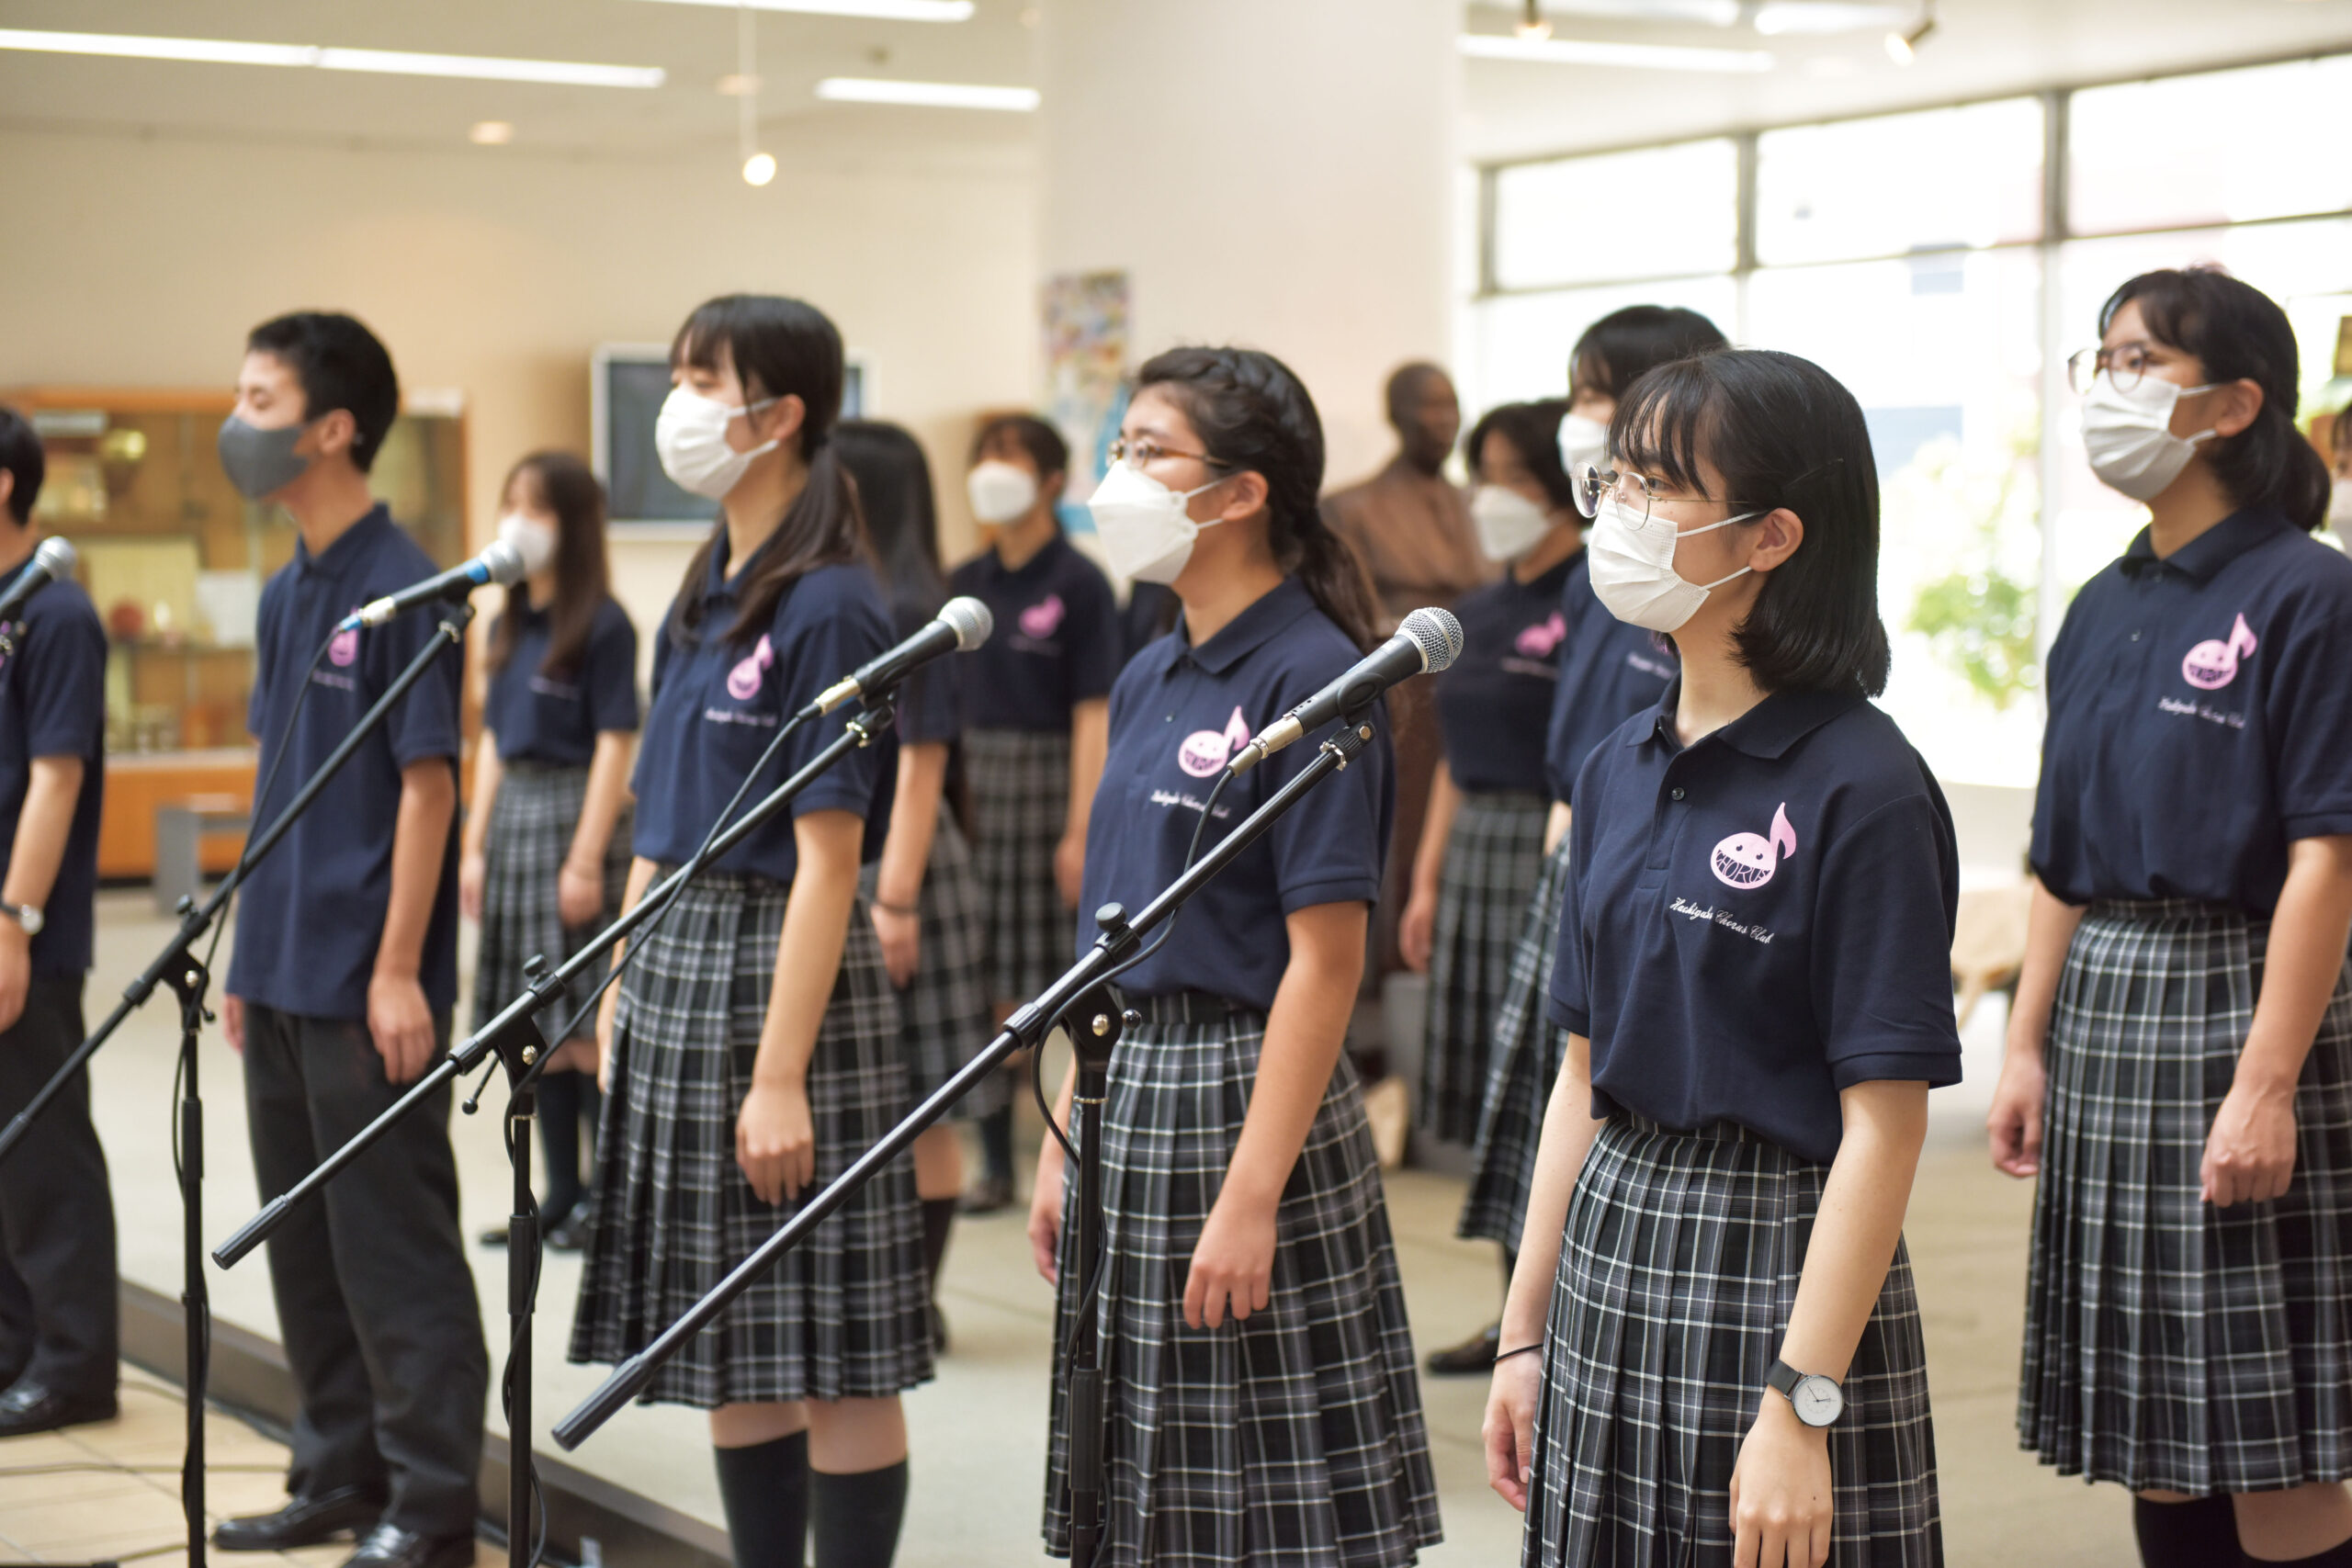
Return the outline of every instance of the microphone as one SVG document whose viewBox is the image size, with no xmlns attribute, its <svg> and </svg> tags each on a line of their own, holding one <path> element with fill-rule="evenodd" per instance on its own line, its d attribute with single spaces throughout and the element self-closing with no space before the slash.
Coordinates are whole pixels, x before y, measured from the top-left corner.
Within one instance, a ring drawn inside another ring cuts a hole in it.
<svg viewBox="0 0 2352 1568">
<path fill-rule="evenodd" d="M 30 559 L 0 594 L 0 623 L 16 617 L 35 592 L 51 581 L 71 577 L 75 569 L 77 558 L 74 548 L 63 538 L 52 536 L 42 539 Z"/>
<path fill-rule="evenodd" d="M 966 651 L 984 644 L 993 633 L 993 615 L 985 603 L 966 595 L 947 601 L 932 622 L 819 694 L 805 711 L 810 715 L 829 713 L 854 696 L 876 693 L 895 686 L 914 670 L 953 651 Z"/>
<path fill-rule="evenodd" d="M 527 574 L 521 554 L 512 544 L 501 539 L 491 544 L 475 558 L 394 594 L 377 599 L 343 619 L 338 630 L 378 626 L 414 608 L 435 603 L 463 603 L 476 588 L 486 585 L 511 586 Z"/>
<path fill-rule="evenodd" d="M 1389 640 L 1264 730 L 1232 758 L 1227 772 L 1236 777 L 1303 737 L 1305 733 L 1363 708 L 1389 688 L 1420 673 L 1442 671 L 1458 658 L 1464 640 L 1459 620 L 1443 609 L 1424 606 L 1410 613 Z"/>
</svg>

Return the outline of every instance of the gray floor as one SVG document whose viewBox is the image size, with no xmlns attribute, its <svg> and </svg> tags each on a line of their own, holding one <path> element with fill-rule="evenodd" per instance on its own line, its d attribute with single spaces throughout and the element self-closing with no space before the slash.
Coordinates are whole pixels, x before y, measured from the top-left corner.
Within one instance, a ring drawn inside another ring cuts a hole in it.
<svg viewBox="0 0 2352 1568">
<path fill-rule="evenodd" d="M 1996 1009 L 1969 1030 L 1971 1083 L 1939 1095 L 1929 1150 L 1912 1203 L 1908 1238 L 1923 1299 L 1935 1397 L 1949 1561 L 1961 1565 L 2020 1561 L 2057 1568 L 2131 1562 L 2129 1515 L 2120 1493 L 2055 1479 L 2016 1450 L 2012 1420 L 2029 1190 L 1990 1171 L 1977 1129 L 2000 1033 Z M 956 1338 L 937 1381 L 908 1396 L 915 1480 L 900 1562 L 910 1568 L 983 1568 L 1045 1562 L 1036 1535 L 1046 1406 L 1050 1294 L 1030 1265 L 1020 1221 L 1012 1213 L 961 1225 L 946 1266 L 941 1296 Z M 136 1018 L 93 1064 L 99 1122 L 115 1175 L 124 1274 L 175 1296 L 182 1270 L 170 1145 L 175 1016 L 164 995 Z M 1453 1239 L 1459 1181 L 1409 1169 L 1391 1175 L 1388 1195 L 1414 1323 L 1424 1346 L 1447 1343 L 1489 1318 L 1499 1284 L 1492 1249 Z M 1422 1559 L 1434 1568 L 1515 1562 L 1519 1517 L 1486 1489 L 1478 1440 L 1484 1380 L 1424 1382 L 1447 1538 Z M 702 1417 L 687 1411 L 629 1408 L 571 1458 L 574 1462 L 709 1519 L 719 1517 Z M 255 1204 L 236 1059 L 213 1031 L 202 1054 L 209 1151 L 206 1237 L 214 1246 L 251 1215 Z M 602 1375 L 562 1360 L 578 1264 L 549 1256 L 537 1334 L 539 1438 Z M 88 991 L 93 1023 L 167 934 L 141 891 L 102 897 L 98 964 Z M 503 1217 L 506 1183 L 492 1094 L 477 1118 L 455 1117 L 468 1234 Z M 265 1264 L 259 1255 L 210 1280 L 217 1315 L 268 1335 L 275 1327 Z M 474 1250 L 494 1366 L 505 1348 L 503 1254 Z"/>
</svg>

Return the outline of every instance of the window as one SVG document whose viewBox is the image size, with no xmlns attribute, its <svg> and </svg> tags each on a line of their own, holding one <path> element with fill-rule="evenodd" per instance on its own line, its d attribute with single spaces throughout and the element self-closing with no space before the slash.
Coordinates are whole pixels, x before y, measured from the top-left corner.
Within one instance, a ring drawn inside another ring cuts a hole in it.
<svg viewBox="0 0 2352 1568">
<path fill-rule="evenodd" d="M 1472 415 L 1502 402 L 1561 397 L 1566 394 L 1568 349 L 1588 325 L 1611 311 L 1636 303 L 1693 308 L 1731 333 L 1736 319 L 1736 289 L 1727 273 L 1710 276 L 1495 298 L 1469 313 L 1461 381 L 1465 408 Z"/>
<path fill-rule="evenodd" d="M 1627 152 L 1511 166 L 1494 175 L 1493 283 L 1498 289 L 1514 290 L 1623 279 L 1730 271 L 1736 254 L 1737 157 L 1730 140 L 1713 140 Z"/>
<path fill-rule="evenodd" d="M 1963 107 L 1766 132 L 1758 138 L 1757 253 L 1763 265 L 1939 252 L 2037 240 L 2041 235 L 2043 131 L 2042 105 L 2028 97 Z"/>
<path fill-rule="evenodd" d="M 2205 73 L 2083 90 L 2072 95 L 2069 131 L 2070 229 L 2079 235 L 2243 221 L 2352 209 L 2352 160 L 2340 155 L 2346 103 L 2352 102 L 2352 54 L 2314 61 Z"/>
</svg>

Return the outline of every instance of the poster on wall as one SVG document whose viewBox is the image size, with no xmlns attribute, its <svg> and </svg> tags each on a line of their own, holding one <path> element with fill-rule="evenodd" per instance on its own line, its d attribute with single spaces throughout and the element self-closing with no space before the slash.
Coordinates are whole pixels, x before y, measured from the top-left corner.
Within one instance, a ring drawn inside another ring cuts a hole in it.
<svg viewBox="0 0 2352 1568">
<path fill-rule="evenodd" d="M 1074 534 L 1091 534 L 1092 522 L 1082 504 L 1107 467 L 1109 445 L 1116 436 L 1128 395 L 1129 279 L 1125 270 L 1054 275 L 1044 285 L 1041 302 L 1048 416 L 1068 443 L 1072 454 L 1071 469 L 1060 509 L 1066 528 Z"/>
</svg>

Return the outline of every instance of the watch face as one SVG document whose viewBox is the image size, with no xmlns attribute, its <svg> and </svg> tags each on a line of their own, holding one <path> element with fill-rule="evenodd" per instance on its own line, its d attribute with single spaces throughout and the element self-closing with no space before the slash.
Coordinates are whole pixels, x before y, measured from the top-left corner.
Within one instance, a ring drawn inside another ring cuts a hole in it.
<svg viewBox="0 0 2352 1568">
<path fill-rule="evenodd" d="M 1792 1405 L 1800 1419 L 1809 1426 L 1825 1427 L 1834 1422 L 1842 1412 L 1844 1400 L 1840 1387 L 1826 1376 L 1811 1374 L 1799 1379 L 1791 1395 Z"/>
</svg>

